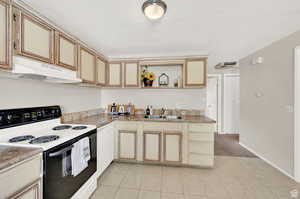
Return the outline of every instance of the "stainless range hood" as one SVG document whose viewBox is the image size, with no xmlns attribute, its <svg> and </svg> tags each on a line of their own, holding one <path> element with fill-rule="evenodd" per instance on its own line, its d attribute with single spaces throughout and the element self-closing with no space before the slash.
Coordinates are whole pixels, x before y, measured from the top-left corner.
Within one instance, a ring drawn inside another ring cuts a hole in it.
<svg viewBox="0 0 300 199">
<path fill-rule="evenodd" d="M 53 65 L 33 60 L 22 57 L 16 56 L 14 56 L 13 59 L 12 76 L 20 78 L 33 79 L 35 79 L 47 82 L 54 83 L 79 83 L 83 81 L 77 77 L 77 73 L 78 72 L 67 69 Z"/>
</svg>

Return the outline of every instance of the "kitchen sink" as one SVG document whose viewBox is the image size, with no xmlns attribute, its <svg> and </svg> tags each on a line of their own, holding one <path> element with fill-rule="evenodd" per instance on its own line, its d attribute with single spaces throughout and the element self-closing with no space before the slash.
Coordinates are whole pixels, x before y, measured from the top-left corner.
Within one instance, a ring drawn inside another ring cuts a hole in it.
<svg viewBox="0 0 300 199">
<path fill-rule="evenodd" d="M 159 119 L 174 120 L 179 120 L 183 118 L 181 116 L 173 115 L 163 115 L 165 116 L 157 115 L 146 115 L 143 117 L 150 119 Z"/>
</svg>

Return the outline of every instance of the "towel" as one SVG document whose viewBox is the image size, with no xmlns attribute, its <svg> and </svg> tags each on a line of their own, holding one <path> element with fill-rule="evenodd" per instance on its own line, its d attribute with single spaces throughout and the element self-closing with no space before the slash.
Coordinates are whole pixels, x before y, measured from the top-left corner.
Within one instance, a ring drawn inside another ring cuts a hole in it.
<svg viewBox="0 0 300 199">
<path fill-rule="evenodd" d="M 62 158 L 63 156 L 62 163 L 62 173 L 63 177 L 70 176 L 72 173 L 71 158 L 71 154 L 67 154 L 67 152 L 64 152 Z"/>
<path fill-rule="evenodd" d="M 91 159 L 90 148 L 89 138 L 87 137 L 85 138 L 84 138 L 80 141 L 82 141 L 83 152 L 83 156 L 86 162 L 87 162 Z"/>
<path fill-rule="evenodd" d="M 74 146 L 71 152 L 72 170 L 72 174 L 73 176 L 77 176 L 79 174 L 85 169 L 88 167 L 88 162 L 90 159 L 90 148 L 89 139 L 90 138 L 86 137 L 73 144 Z"/>
</svg>

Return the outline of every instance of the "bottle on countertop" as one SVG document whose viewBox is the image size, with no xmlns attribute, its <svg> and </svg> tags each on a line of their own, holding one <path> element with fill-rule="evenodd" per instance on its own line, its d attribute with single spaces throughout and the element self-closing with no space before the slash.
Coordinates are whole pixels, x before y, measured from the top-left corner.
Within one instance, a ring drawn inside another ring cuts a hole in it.
<svg viewBox="0 0 300 199">
<path fill-rule="evenodd" d="M 132 113 L 132 105 L 129 101 L 127 108 L 127 111 L 126 111 L 128 115 L 131 115 Z"/>
<path fill-rule="evenodd" d="M 147 116 L 151 115 L 150 114 L 150 110 L 149 106 L 147 106 L 146 111 L 145 111 Z"/>
<path fill-rule="evenodd" d="M 111 113 L 117 113 L 117 108 L 116 103 L 113 103 L 111 107 Z"/>
<path fill-rule="evenodd" d="M 153 106 L 150 106 L 150 115 L 153 115 Z"/>
<path fill-rule="evenodd" d="M 120 105 L 119 108 L 119 112 L 118 110 L 119 114 L 123 115 L 124 113 L 125 115 L 125 109 L 124 105 Z"/>
</svg>

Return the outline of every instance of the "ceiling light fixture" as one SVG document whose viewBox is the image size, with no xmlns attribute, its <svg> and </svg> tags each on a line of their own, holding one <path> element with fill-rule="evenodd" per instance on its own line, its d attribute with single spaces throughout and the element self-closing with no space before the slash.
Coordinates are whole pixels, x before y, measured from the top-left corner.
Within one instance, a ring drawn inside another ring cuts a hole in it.
<svg viewBox="0 0 300 199">
<path fill-rule="evenodd" d="M 145 2 L 144 3 L 142 7 L 142 10 L 145 16 L 152 20 L 155 20 L 161 18 L 166 13 L 167 7 L 166 3 L 164 1 L 160 0 L 148 0 Z"/>
</svg>

